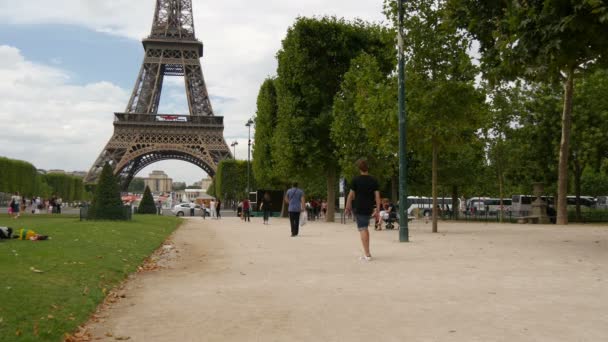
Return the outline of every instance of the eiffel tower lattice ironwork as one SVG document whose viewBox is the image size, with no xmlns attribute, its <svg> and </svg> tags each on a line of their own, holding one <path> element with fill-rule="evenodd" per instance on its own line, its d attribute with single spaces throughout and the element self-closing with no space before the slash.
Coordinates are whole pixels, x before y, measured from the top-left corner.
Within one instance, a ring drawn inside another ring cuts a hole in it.
<svg viewBox="0 0 608 342">
<path fill-rule="evenodd" d="M 214 116 L 202 71 L 200 61 L 203 51 L 203 44 L 195 38 L 192 7 L 192 0 L 157 0 L 153 24 L 150 36 L 143 40 L 145 55 L 143 63 L 125 112 L 115 114 L 113 135 L 93 165 L 85 179 L 88 184 L 96 182 L 104 165 L 108 163 L 113 167 L 115 175 L 120 175 L 124 191 L 135 175 L 148 165 L 162 160 L 173 159 L 182 160 L 197 165 L 213 177 L 219 162 L 232 156 L 223 136 L 223 117 Z M 190 115 L 159 114 L 158 109 L 161 95 L 164 76 L 183 76 Z"/>
</svg>

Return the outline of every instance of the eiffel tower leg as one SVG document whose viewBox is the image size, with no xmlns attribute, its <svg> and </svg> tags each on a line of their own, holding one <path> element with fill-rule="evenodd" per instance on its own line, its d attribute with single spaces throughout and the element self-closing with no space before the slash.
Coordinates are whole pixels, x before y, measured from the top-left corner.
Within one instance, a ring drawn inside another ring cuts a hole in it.
<svg viewBox="0 0 608 342">
<path fill-rule="evenodd" d="M 200 62 L 197 61 L 197 64 L 193 65 L 185 65 L 185 73 L 184 78 L 186 86 L 186 91 L 190 109 L 192 115 L 213 115 L 213 111 L 202 72 Z"/>
<path fill-rule="evenodd" d="M 144 63 L 141 69 L 126 111 L 128 113 L 137 113 L 156 114 L 158 109 L 164 76 L 162 70 L 162 64 L 154 63 Z"/>
</svg>

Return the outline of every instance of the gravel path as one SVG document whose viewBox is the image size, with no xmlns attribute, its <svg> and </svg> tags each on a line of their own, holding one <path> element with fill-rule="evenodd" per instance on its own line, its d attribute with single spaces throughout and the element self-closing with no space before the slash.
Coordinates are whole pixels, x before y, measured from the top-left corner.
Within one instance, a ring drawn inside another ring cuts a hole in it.
<svg viewBox="0 0 608 342">
<path fill-rule="evenodd" d="M 358 234 L 353 224 L 311 222 L 302 229 L 299 237 L 291 238 L 287 219 L 272 219 L 269 226 L 262 225 L 259 217 L 247 225 L 236 218 L 226 218 L 219 221 L 193 218 L 181 227 L 172 238 L 176 251 L 165 269 L 140 273 L 127 283 L 123 298 L 101 312 L 102 319 L 87 326 L 93 337 L 105 341 L 129 338 L 129 341 L 336 341 L 581 341 L 608 341 L 608 226 L 558 226 L 440 222 L 440 234 L 431 234 L 431 225 L 416 221 L 410 225 L 412 243 L 399 243 L 397 231 L 371 231 L 372 262 L 362 262 Z"/>
</svg>

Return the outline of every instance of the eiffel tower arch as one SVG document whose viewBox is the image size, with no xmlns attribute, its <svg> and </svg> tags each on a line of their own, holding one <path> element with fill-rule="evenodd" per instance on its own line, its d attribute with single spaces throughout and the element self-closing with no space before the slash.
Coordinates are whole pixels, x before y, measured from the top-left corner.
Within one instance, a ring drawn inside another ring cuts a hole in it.
<svg viewBox="0 0 608 342">
<path fill-rule="evenodd" d="M 232 156 L 223 136 L 223 117 L 214 115 L 201 67 L 200 60 L 203 54 L 203 44 L 196 39 L 193 20 L 192 0 L 156 0 L 154 19 L 150 36 L 143 40 L 145 56 L 131 96 L 124 113 L 115 113 L 113 135 L 96 160 L 85 178 L 86 183 L 96 183 L 104 165 L 108 163 L 112 166 L 115 175 L 120 176 L 123 190 L 127 188 L 135 175 L 145 167 L 156 162 L 169 159 L 186 161 L 200 167 L 213 178 L 219 162 Z M 165 76 L 183 76 L 189 110 L 189 114 L 168 114 L 158 113 L 163 83 Z"/>
</svg>

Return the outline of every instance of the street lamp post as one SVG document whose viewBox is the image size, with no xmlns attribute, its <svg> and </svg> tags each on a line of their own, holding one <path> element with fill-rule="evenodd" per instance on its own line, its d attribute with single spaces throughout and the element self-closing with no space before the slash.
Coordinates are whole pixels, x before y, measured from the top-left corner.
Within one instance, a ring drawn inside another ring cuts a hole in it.
<svg viewBox="0 0 608 342">
<path fill-rule="evenodd" d="M 233 147 L 233 157 L 235 161 L 236 159 L 236 154 L 235 149 L 238 144 L 237 140 L 236 142 L 235 140 L 232 144 L 231 142 L 231 147 Z"/>
<path fill-rule="evenodd" d="M 399 86 L 398 97 L 398 102 L 399 112 L 398 116 L 399 128 L 399 211 L 399 242 L 409 242 L 409 235 L 407 211 L 407 175 L 406 122 L 405 93 L 405 67 L 404 44 L 403 38 L 404 32 L 403 26 L 404 14 L 403 4 L 405 0 L 398 0 L 398 42 L 399 50 L 398 73 Z"/>
<path fill-rule="evenodd" d="M 251 127 L 254 123 L 252 119 L 249 119 L 246 124 L 248 128 L 249 133 L 248 134 L 248 146 L 247 167 L 247 198 L 249 198 L 250 186 L 250 157 L 251 139 L 250 135 L 251 129 Z"/>
</svg>

